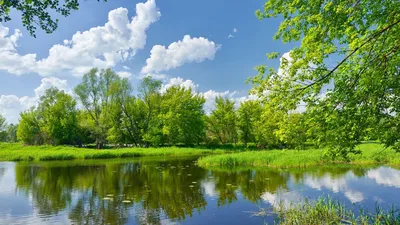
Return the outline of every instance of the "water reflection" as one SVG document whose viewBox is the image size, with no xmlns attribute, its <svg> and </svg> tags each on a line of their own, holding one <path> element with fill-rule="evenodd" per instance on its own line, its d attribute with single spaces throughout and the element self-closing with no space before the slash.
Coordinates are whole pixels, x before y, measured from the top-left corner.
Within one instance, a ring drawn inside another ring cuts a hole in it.
<svg viewBox="0 0 400 225">
<path fill-rule="evenodd" d="M 281 203 L 289 204 L 300 201 L 306 197 L 313 198 L 329 194 L 352 203 L 361 203 L 372 207 L 377 202 L 399 204 L 393 196 L 400 186 L 400 170 L 385 167 L 375 168 L 358 168 L 342 167 L 318 168 L 303 170 L 296 169 L 288 170 L 243 168 L 234 170 L 216 169 L 206 170 L 195 165 L 193 157 L 188 159 L 141 159 L 133 161 L 93 161 L 85 162 L 21 163 L 13 164 L 13 172 L 16 192 L 7 194 L 8 199 L 16 199 L 22 195 L 26 200 L 20 203 L 22 209 L 29 202 L 35 210 L 21 213 L 28 219 L 37 218 L 46 218 L 46 221 L 60 220 L 78 224 L 161 224 L 178 222 L 193 223 L 206 220 L 210 223 L 240 224 L 249 222 L 250 218 L 242 211 L 250 211 L 249 207 L 258 207 L 266 204 L 276 206 Z M 4 203 L 0 203 L 0 221 L 13 221 Z M 225 213 L 236 213 L 225 218 L 217 216 Z M 0 177 L 5 173 L 0 165 Z"/>
</svg>

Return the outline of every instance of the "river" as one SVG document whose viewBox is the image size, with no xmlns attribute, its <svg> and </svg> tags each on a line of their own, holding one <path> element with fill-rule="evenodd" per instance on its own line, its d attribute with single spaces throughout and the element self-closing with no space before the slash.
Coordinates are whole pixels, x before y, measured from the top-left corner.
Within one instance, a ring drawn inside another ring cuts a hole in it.
<svg viewBox="0 0 400 225">
<path fill-rule="evenodd" d="M 306 198 L 315 199 L 321 196 L 328 196 L 354 208 L 361 208 L 373 211 L 377 203 L 385 208 L 400 206 L 400 170 L 388 167 L 346 167 L 342 166 L 287 170 L 262 168 L 255 169 L 249 168 L 225 169 L 221 168 L 205 169 L 195 164 L 196 158 L 143 158 L 124 160 L 119 160 L 32 162 L 0 162 L 0 224 L 217 224 L 221 225 L 273 223 L 273 216 L 265 217 L 255 216 L 253 212 L 258 212 L 260 208 L 269 208 L 283 204 L 300 202 Z"/>
</svg>

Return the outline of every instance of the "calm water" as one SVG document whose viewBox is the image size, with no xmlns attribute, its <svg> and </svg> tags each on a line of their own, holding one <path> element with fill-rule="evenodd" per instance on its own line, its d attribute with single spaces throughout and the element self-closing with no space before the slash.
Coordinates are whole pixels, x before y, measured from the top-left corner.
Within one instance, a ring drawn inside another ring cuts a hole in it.
<svg viewBox="0 0 400 225">
<path fill-rule="evenodd" d="M 322 195 L 329 195 L 347 204 L 374 210 L 376 202 L 385 207 L 400 206 L 400 171 L 389 167 L 361 168 L 325 168 L 301 170 L 286 170 L 264 169 L 255 170 L 245 169 L 231 171 L 219 169 L 207 170 L 194 165 L 195 158 L 175 159 L 143 159 L 120 161 L 57 162 L 41 163 L 0 163 L 0 224 L 206 224 L 263 224 L 264 220 L 271 223 L 274 219 L 252 216 L 251 212 L 258 211 L 260 207 L 270 207 L 281 202 L 297 202 L 305 198 L 315 198 Z"/>
</svg>

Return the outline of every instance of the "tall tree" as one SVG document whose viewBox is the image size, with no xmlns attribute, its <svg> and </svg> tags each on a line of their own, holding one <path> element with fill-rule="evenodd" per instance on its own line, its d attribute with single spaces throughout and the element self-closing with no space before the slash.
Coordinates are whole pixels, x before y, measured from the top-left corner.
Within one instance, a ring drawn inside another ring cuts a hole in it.
<svg viewBox="0 0 400 225">
<path fill-rule="evenodd" d="M 12 124 L 8 125 L 6 132 L 7 132 L 7 142 L 17 142 L 17 135 L 18 125 L 17 125 Z"/>
<path fill-rule="evenodd" d="M 109 114 L 109 107 L 111 107 L 112 99 L 113 97 L 110 93 L 110 88 L 112 83 L 118 79 L 118 75 L 110 69 L 104 70 L 99 71 L 98 69 L 94 68 L 84 75 L 81 83 L 75 87 L 75 92 L 81 102 L 83 106 L 87 112 L 89 119 L 86 124 L 90 129 L 94 138 L 96 139 L 96 147 L 101 150 L 106 140 L 107 132 L 109 128 L 107 122 Z"/>
<path fill-rule="evenodd" d="M 255 135 L 255 131 L 257 128 L 257 122 L 260 121 L 263 108 L 261 103 L 259 101 L 255 100 L 250 100 L 248 101 L 242 102 L 238 110 L 238 121 L 239 135 L 240 139 L 246 146 L 250 142 L 257 144 L 257 140 Z"/>
<path fill-rule="evenodd" d="M 399 76 L 400 52 L 399 34 L 400 30 L 400 5 L 398 1 L 388 0 L 317 0 L 303 1 L 281 0 L 270 0 L 265 3 L 263 10 L 256 11 L 257 18 L 261 19 L 281 16 L 283 20 L 274 38 L 281 39 L 284 43 L 301 41 L 298 46 L 283 57 L 281 68 L 277 71 L 273 69 L 268 69 L 263 65 L 258 68 L 259 73 L 253 80 L 255 85 L 254 92 L 258 93 L 267 101 L 274 103 L 276 107 L 287 111 L 295 108 L 303 100 L 319 119 L 331 132 L 330 137 L 324 139 L 331 150 L 332 155 L 346 157 L 348 152 L 354 152 L 355 147 L 365 135 L 367 121 L 371 117 L 383 123 L 376 123 L 376 129 L 386 130 L 378 137 L 388 146 L 392 146 L 400 151 L 400 136 L 397 131 L 400 108 L 400 80 Z M 330 91 L 322 95 L 329 83 L 332 87 Z M 279 53 L 270 53 L 269 58 L 276 58 Z M 336 60 L 340 63 L 331 63 Z"/>
<path fill-rule="evenodd" d="M 23 142 L 24 144 L 33 145 L 38 145 L 43 144 L 43 136 L 40 130 L 39 117 L 38 112 L 33 108 L 29 110 L 21 113 L 20 114 L 20 120 L 17 132 L 17 136 L 18 140 Z"/>
<path fill-rule="evenodd" d="M 11 10 L 16 10 L 20 12 L 22 16 L 22 23 L 30 33 L 31 35 L 35 37 L 36 26 L 38 26 L 47 33 L 51 33 L 58 28 L 58 19 L 53 19 L 54 12 L 66 17 L 70 15 L 73 10 L 78 10 L 79 6 L 79 0 L 63 0 L 61 3 L 60 0 L 20 0 L 0 0 L 0 22 L 6 22 L 11 20 L 10 14 Z M 108 0 L 96 0 L 105 2 Z"/>
<path fill-rule="evenodd" d="M 145 77 L 142 81 L 139 87 L 139 96 L 142 100 L 144 104 L 145 114 L 143 121 L 143 127 L 142 129 L 143 139 L 146 143 L 146 147 L 151 143 L 158 145 L 163 143 L 162 125 L 160 116 L 161 98 L 160 87 L 161 89 L 161 81 L 153 79 L 150 77 Z"/>
<path fill-rule="evenodd" d="M 215 98 L 215 108 L 210 115 L 206 118 L 207 127 L 207 131 L 209 136 L 216 138 L 223 144 L 228 143 L 236 143 L 238 139 L 237 130 L 237 123 L 236 125 L 237 118 L 235 110 L 234 101 L 226 98 L 220 97 Z"/>
<path fill-rule="evenodd" d="M 0 142 L 2 142 L 6 141 L 7 137 L 7 133 L 6 130 L 7 126 L 5 117 L 1 114 L 0 115 Z"/>
<path fill-rule="evenodd" d="M 116 79 L 113 83 L 110 88 L 110 94 L 114 96 L 114 100 L 112 103 L 110 110 L 111 114 L 110 118 L 111 126 L 108 139 L 115 143 L 133 143 L 139 147 L 142 143 L 142 136 L 143 122 L 145 118 L 145 110 L 143 102 L 137 98 L 132 95 L 132 88 L 130 84 L 128 79 Z"/>
<path fill-rule="evenodd" d="M 37 111 L 40 116 L 40 129 L 46 143 L 55 145 L 64 144 L 70 144 L 74 143 L 76 139 L 77 125 L 77 117 L 76 102 L 71 96 L 67 94 L 63 91 L 61 91 L 56 88 L 48 88 L 43 96 L 41 96 Z"/>
<path fill-rule="evenodd" d="M 205 101 L 203 97 L 193 92 L 191 88 L 187 89 L 179 86 L 172 86 L 166 90 L 166 92 L 163 96 L 162 106 L 163 130 L 164 135 L 166 135 L 169 143 L 172 144 L 182 143 L 187 144 L 195 144 L 200 143 L 204 136 L 204 110 L 203 108 Z"/>
</svg>

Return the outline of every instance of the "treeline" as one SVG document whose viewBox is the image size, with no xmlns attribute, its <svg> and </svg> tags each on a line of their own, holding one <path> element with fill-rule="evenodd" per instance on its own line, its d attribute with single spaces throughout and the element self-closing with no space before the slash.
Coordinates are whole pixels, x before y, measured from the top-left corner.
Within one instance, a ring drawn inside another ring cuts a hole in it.
<svg viewBox="0 0 400 225">
<path fill-rule="evenodd" d="M 96 147 L 100 149 L 106 144 L 112 144 L 121 146 L 130 145 L 141 147 L 173 145 L 193 145 L 204 144 L 208 146 L 214 146 L 232 144 L 242 144 L 260 148 L 273 148 L 278 147 L 303 148 L 306 142 L 311 136 L 307 136 L 307 126 L 304 122 L 305 115 L 298 113 L 281 113 L 270 109 L 267 105 L 255 100 L 244 101 L 237 110 L 234 101 L 229 99 L 218 97 L 215 101 L 215 109 L 207 116 L 204 111 L 205 98 L 192 90 L 177 86 L 173 86 L 161 92 L 162 83 L 149 77 L 143 79 L 134 95 L 134 91 L 129 81 L 121 78 L 111 70 L 101 70 L 93 69 L 88 73 L 84 75 L 81 83 L 75 87 L 74 93 L 69 94 L 54 88 L 49 88 L 41 98 L 37 106 L 20 114 L 19 126 L 11 125 L 17 136 L 2 141 L 14 141 L 18 140 L 28 145 L 72 145 L 81 146 L 95 143 Z"/>
</svg>

